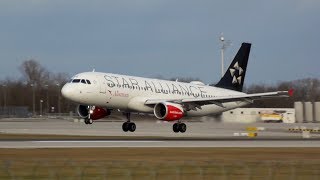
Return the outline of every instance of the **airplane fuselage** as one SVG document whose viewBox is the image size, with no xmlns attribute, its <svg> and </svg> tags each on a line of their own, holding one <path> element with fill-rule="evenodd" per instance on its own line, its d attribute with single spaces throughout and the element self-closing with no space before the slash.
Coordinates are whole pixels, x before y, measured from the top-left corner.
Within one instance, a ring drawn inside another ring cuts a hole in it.
<svg viewBox="0 0 320 180">
<path fill-rule="evenodd" d="M 145 105 L 146 100 L 151 99 L 162 99 L 173 100 L 177 99 L 212 98 L 222 96 L 232 96 L 246 94 L 241 92 L 220 88 L 205 85 L 198 82 L 187 83 L 147 78 L 138 77 L 115 74 L 95 72 L 86 72 L 75 75 L 70 82 L 66 84 L 62 90 L 63 94 L 67 95 L 69 99 L 79 104 L 105 107 L 109 109 L 118 109 L 127 112 L 132 112 L 153 113 L 155 107 L 151 106 Z M 234 101 L 232 102 L 225 102 L 219 105 L 215 104 L 204 105 L 199 108 L 185 112 L 185 116 L 201 116 L 220 113 L 227 110 L 243 106 L 250 103 L 243 101 Z"/>
</svg>

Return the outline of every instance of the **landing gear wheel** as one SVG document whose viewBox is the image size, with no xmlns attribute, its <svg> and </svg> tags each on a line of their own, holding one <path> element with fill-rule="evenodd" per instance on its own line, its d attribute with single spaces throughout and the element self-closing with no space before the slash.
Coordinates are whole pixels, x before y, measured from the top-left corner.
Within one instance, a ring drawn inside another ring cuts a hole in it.
<svg viewBox="0 0 320 180">
<path fill-rule="evenodd" d="M 136 126 L 135 123 L 129 123 L 129 130 L 130 132 L 134 132 L 136 130 Z"/>
<path fill-rule="evenodd" d="M 132 115 L 128 112 L 123 114 L 126 116 L 127 121 L 123 123 L 122 128 L 124 132 L 129 132 L 127 131 L 134 132 L 136 130 L 136 126 L 135 123 L 131 122 L 130 121 L 130 115 Z"/>
<path fill-rule="evenodd" d="M 179 123 L 174 123 L 173 126 L 173 131 L 176 133 L 181 132 L 182 133 L 186 132 L 187 127 L 185 123 L 183 123 L 177 122 Z"/>
<path fill-rule="evenodd" d="M 86 119 L 84 120 L 85 124 L 92 124 L 93 122 L 93 120 L 91 119 Z"/>
<path fill-rule="evenodd" d="M 181 123 L 180 125 L 179 123 L 179 131 L 182 133 L 186 132 L 187 127 L 185 123 Z"/>
<path fill-rule="evenodd" d="M 179 124 L 178 123 L 174 123 L 173 126 L 173 131 L 176 133 L 180 132 L 179 131 Z"/>
<path fill-rule="evenodd" d="M 122 130 L 125 132 L 128 132 L 129 128 L 129 123 L 128 122 L 124 122 L 122 126 Z"/>
</svg>

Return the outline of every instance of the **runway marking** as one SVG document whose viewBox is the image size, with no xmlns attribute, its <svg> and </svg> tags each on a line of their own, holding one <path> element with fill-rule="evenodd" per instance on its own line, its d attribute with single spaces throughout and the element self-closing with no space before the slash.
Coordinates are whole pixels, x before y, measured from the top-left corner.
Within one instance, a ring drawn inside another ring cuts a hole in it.
<svg viewBox="0 0 320 180">
<path fill-rule="evenodd" d="M 23 141 L 23 140 L 20 142 L 26 142 L 43 143 L 142 143 L 151 143 L 164 142 L 166 141 L 156 140 L 46 140 L 28 141 L 29 140 Z"/>
<path fill-rule="evenodd" d="M 128 147 L 137 148 L 141 147 L 154 148 L 164 147 L 168 148 L 173 147 L 184 147 L 182 148 L 194 147 L 248 147 L 246 148 L 255 147 L 316 147 L 320 147 L 320 141 L 178 141 L 170 141 L 148 140 L 150 141 L 142 140 L 105 140 L 100 140 L 96 141 L 86 140 L 82 141 L 76 140 L 63 141 L 53 140 L 55 141 L 47 140 L 40 140 L 38 141 L 0 141 L 0 148 L 99 148 Z"/>
<path fill-rule="evenodd" d="M 253 138 L 243 137 L 214 137 L 210 138 L 202 137 L 161 137 L 157 138 L 151 137 L 134 137 L 126 138 L 128 137 L 111 138 L 105 137 L 107 138 L 87 138 L 81 139 L 83 138 L 74 139 L 66 137 L 60 138 L 52 138 L 54 139 L 46 138 L 43 139 L 39 138 L 34 138 L 33 137 L 26 139 L 20 138 L 16 138 L 0 139 L 0 142 L 8 142 L 12 141 L 21 142 L 25 141 L 30 142 L 74 142 L 72 143 L 79 142 L 100 142 L 98 143 L 105 142 L 162 142 L 179 141 L 183 142 L 192 141 L 199 141 L 197 142 L 206 141 L 217 141 L 215 142 L 224 141 L 229 141 L 234 142 L 241 141 L 245 142 L 246 141 L 250 142 L 261 141 L 272 141 L 276 142 L 287 141 L 309 141 L 320 142 L 320 138 L 312 138 L 290 137 L 281 137 L 277 138 L 271 137 L 257 137 Z"/>
</svg>

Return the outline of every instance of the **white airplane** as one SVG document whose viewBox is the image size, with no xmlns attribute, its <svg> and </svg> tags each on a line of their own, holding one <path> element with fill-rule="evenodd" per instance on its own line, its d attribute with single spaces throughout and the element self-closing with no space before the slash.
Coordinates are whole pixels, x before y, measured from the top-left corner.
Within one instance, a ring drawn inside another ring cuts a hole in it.
<svg viewBox="0 0 320 180">
<path fill-rule="evenodd" d="M 287 91 L 269 92 L 265 93 L 247 94 L 242 92 L 251 45 L 244 42 L 224 75 L 218 83 L 214 86 L 209 86 L 197 81 L 188 83 L 130 76 L 116 74 L 97 72 L 86 72 L 78 74 L 72 77 L 71 81 L 64 85 L 61 92 L 64 97 L 79 104 L 77 108 L 78 114 L 85 119 L 85 124 L 92 124 L 94 120 L 97 120 L 109 115 L 112 110 L 121 110 L 126 116 L 126 122 L 123 123 L 122 128 L 125 132 L 133 132 L 137 129 L 135 123 L 131 122 L 130 113 L 148 113 L 153 114 L 157 118 L 164 121 L 176 121 L 173 125 L 173 131 L 184 133 L 187 129 L 186 124 L 181 122 L 181 119 L 186 116 L 202 116 L 218 114 L 228 110 L 244 106 L 254 102 L 254 100 L 264 98 L 283 97 L 287 97 L 292 94 L 291 90 Z"/>
</svg>

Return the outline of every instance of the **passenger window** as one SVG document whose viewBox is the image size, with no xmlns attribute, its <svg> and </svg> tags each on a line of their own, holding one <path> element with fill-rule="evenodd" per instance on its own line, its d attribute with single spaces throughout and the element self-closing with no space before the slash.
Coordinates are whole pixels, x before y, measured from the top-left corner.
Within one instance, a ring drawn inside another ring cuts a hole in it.
<svg viewBox="0 0 320 180">
<path fill-rule="evenodd" d="M 80 81 L 80 79 L 75 79 L 71 82 L 74 83 L 79 83 Z"/>
<path fill-rule="evenodd" d="M 88 80 L 86 80 L 87 84 L 91 84 L 92 83 Z"/>
<path fill-rule="evenodd" d="M 83 78 L 81 81 L 81 83 L 86 84 L 86 82 Z"/>
</svg>

